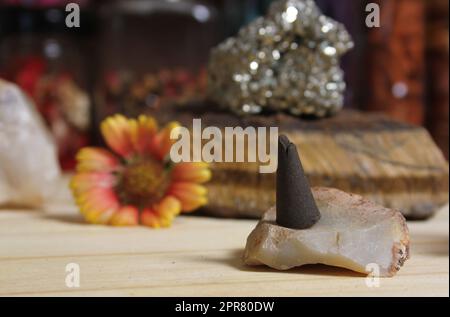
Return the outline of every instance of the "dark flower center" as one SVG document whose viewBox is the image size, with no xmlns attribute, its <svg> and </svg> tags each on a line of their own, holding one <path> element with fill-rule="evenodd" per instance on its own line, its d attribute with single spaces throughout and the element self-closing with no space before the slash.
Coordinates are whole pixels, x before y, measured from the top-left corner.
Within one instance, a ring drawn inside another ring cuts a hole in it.
<svg viewBox="0 0 450 317">
<path fill-rule="evenodd" d="M 123 204 L 129 204 L 141 208 L 149 207 L 163 198 L 170 182 L 170 172 L 164 168 L 163 164 L 147 157 L 146 159 L 141 161 L 132 163 L 126 166 L 120 178 L 117 188 L 118 196 Z"/>
</svg>

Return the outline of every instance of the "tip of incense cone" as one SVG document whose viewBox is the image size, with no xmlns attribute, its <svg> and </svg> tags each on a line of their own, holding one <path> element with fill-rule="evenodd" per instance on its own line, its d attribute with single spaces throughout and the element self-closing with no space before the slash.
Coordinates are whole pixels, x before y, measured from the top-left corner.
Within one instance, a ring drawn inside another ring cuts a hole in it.
<svg viewBox="0 0 450 317">
<path fill-rule="evenodd" d="M 296 147 L 284 134 L 279 137 L 278 158 L 278 164 L 276 182 L 276 222 L 281 226 L 294 229 L 307 229 L 314 225 L 320 218 L 320 214 L 312 194 L 311 189 L 304 172 Z"/>
</svg>

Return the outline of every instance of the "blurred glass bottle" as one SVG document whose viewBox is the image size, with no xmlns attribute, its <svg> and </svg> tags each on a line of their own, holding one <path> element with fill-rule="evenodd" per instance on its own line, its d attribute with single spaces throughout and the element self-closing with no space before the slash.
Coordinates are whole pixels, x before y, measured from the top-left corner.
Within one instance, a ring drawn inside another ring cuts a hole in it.
<svg viewBox="0 0 450 317">
<path fill-rule="evenodd" d="M 101 26 L 99 46 L 99 76 L 96 87 L 96 108 L 98 121 L 108 115 L 119 112 L 132 116 L 149 111 L 158 111 L 168 105 L 179 105 L 200 101 L 204 96 L 206 85 L 206 75 L 205 70 L 210 48 L 217 44 L 217 12 L 215 8 L 203 1 L 179 0 L 155 0 L 151 1 L 139 0 L 120 0 L 106 3 L 101 9 Z"/>
<path fill-rule="evenodd" d="M 70 169 L 74 167 L 74 157 L 79 148 L 88 144 L 89 140 L 90 112 L 90 100 L 87 92 L 88 68 L 84 59 L 82 47 L 84 36 L 88 34 L 91 24 L 86 12 L 82 11 L 83 22 L 80 28 L 69 29 L 65 24 L 65 1 L 52 0 L 36 1 L 4 1 L 0 9 L 0 77 L 16 83 L 34 100 L 38 110 L 43 116 L 57 144 L 60 163 L 64 169 Z"/>
</svg>

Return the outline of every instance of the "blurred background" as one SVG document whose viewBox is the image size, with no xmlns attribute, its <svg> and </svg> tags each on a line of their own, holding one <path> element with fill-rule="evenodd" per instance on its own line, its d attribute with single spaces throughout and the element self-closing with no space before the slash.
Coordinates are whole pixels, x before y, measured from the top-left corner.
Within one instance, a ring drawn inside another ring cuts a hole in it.
<svg viewBox="0 0 450 317">
<path fill-rule="evenodd" d="M 166 105 L 201 102 L 205 96 L 207 63 L 210 49 L 226 38 L 236 34 L 240 27 L 266 12 L 272 0 L 138 0 L 96 1 L 30 0 L 0 0 L 0 77 L 16 83 L 32 97 L 57 141 L 60 161 L 65 170 L 74 168 L 74 155 L 79 148 L 100 141 L 95 128 L 101 119 L 112 113 L 136 114 L 148 108 L 162 108 Z M 346 76 L 347 87 L 345 107 L 365 111 L 377 111 L 401 121 L 426 127 L 447 158 L 449 142 L 449 101 L 448 97 L 449 45 L 449 2 L 445 0 L 378 0 L 381 10 L 381 28 L 369 28 L 365 26 L 366 13 L 364 8 L 369 1 L 359 0 L 316 0 L 323 13 L 345 24 L 355 42 L 355 48 L 341 60 Z M 77 2 L 81 9 L 80 28 L 67 28 L 65 6 L 68 2 Z"/>
</svg>

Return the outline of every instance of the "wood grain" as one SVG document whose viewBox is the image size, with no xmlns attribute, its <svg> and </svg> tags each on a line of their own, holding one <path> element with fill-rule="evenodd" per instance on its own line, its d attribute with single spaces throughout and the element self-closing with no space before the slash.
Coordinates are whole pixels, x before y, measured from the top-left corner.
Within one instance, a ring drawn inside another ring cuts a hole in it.
<svg viewBox="0 0 450 317">
<path fill-rule="evenodd" d="M 153 230 L 142 227 L 118 228 L 84 224 L 73 205 L 65 203 L 59 204 L 55 203 L 44 211 L 12 210 L 0 210 L 0 296 L 222 296 L 431 296 L 449 296 L 448 215 L 448 206 L 443 209 L 432 219 L 422 222 L 408 222 L 412 239 L 412 257 L 395 277 L 381 279 L 379 288 L 368 288 L 365 283 L 365 277 L 343 269 L 316 265 L 280 272 L 264 267 L 251 268 L 242 264 L 241 257 L 247 236 L 256 224 L 256 220 L 237 220 L 187 216 L 179 217 L 169 230 Z M 81 274 L 80 288 L 66 288 L 65 283 L 65 266 L 72 262 L 79 263 Z"/>
</svg>

